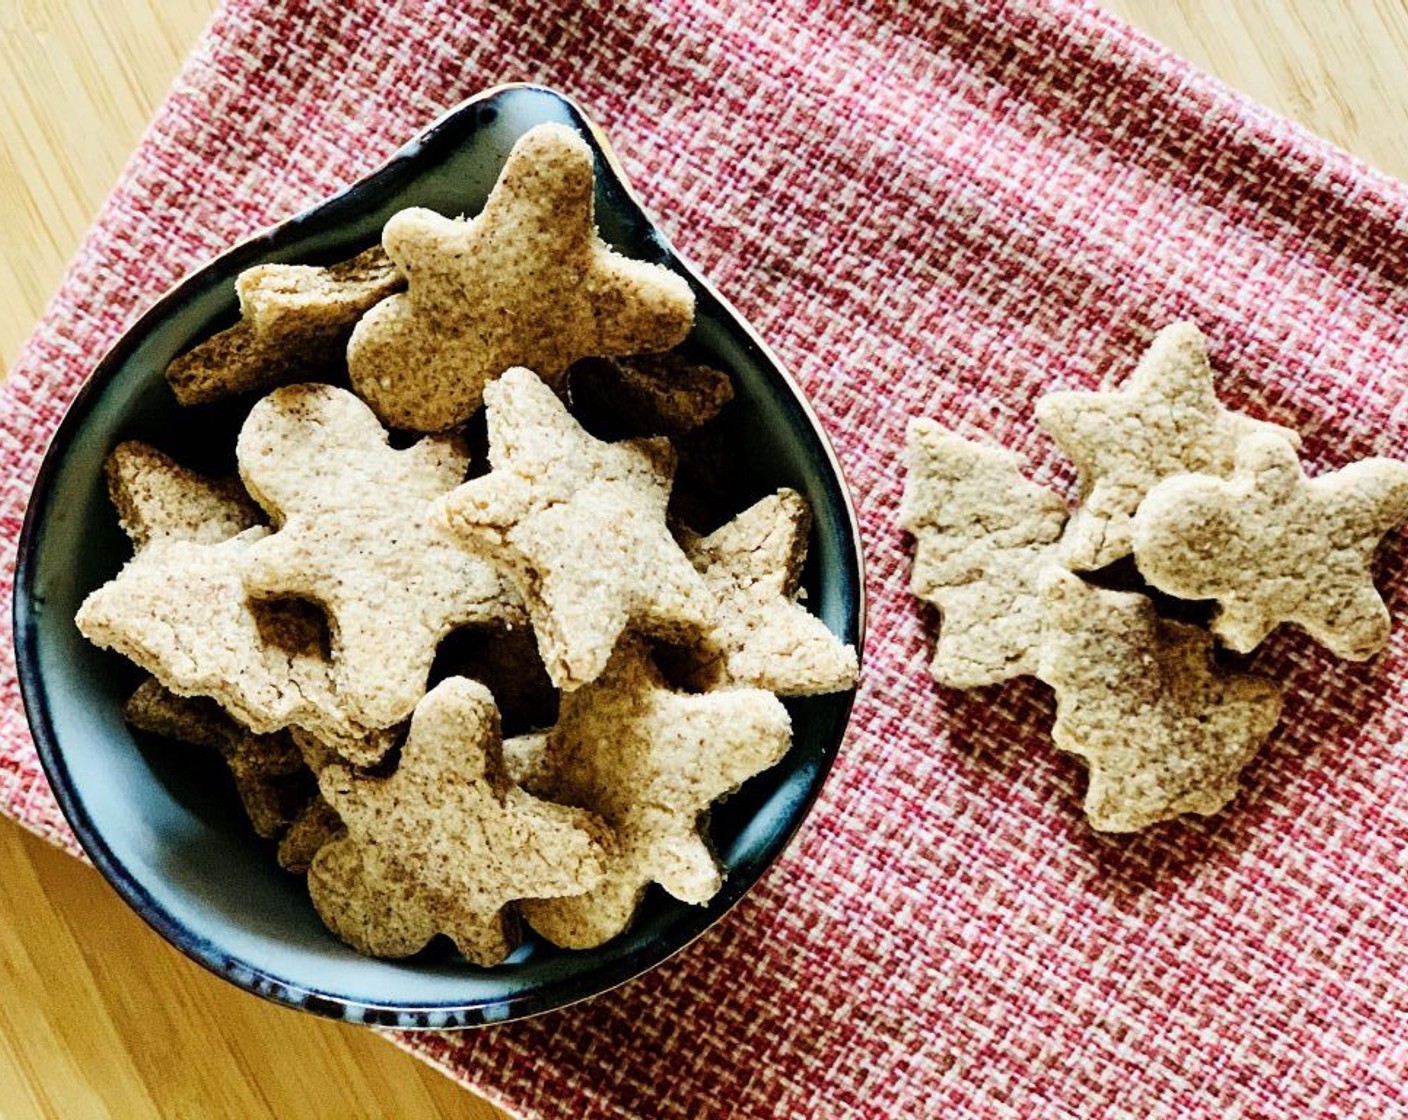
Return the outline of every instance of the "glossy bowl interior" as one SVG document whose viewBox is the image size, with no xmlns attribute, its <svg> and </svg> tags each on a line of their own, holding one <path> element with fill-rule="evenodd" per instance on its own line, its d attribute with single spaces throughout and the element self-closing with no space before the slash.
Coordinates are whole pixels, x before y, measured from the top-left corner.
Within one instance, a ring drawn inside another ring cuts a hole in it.
<svg viewBox="0 0 1408 1120">
<path fill-rule="evenodd" d="M 816 514 L 806 584 L 809 606 L 844 640 L 860 644 L 863 624 L 859 538 L 844 482 L 820 428 L 798 391 L 743 322 L 677 258 L 632 198 L 602 138 L 572 102 L 548 90 L 520 85 L 492 90 L 447 114 L 376 173 L 315 208 L 241 245 L 190 276 L 153 307 L 105 358 L 61 425 L 40 473 L 22 534 L 15 586 L 15 638 L 23 695 L 45 770 L 83 847 L 119 893 L 169 940 L 200 963 L 257 994 L 333 1017 L 394 1026 L 442 1028 L 502 1021 L 559 1007 L 608 989 L 660 963 L 720 918 L 778 855 L 814 801 L 841 740 L 854 696 L 846 694 L 789 702 L 795 725 L 795 746 L 781 765 L 749 783 L 712 813 L 710 835 L 727 870 L 723 891 L 705 907 L 681 905 L 654 887 L 631 930 L 596 950 L 569 952 L 530 940 L 503 966 L 481 970 L 443 952 L 396 963 L 362 958 L 331 937 L 314 914 L 302 883 L 275 866 L 271 846 L 252 836 L 217 759 L 136 740 L 122 720 L 122 706 L 140 675 L 120 657 L 97 650 L 78 634 L 72 617 L 86 594 L 114 575 L 131 553 L 106 496 L 102 462 L 121 439 L 144 438 L 200 470 L 232 470 L 234 437 L 251 399 L 183 411 L 166 386 L 162 371 L 173 357 L 237 318 L 234 277 L 260 261 L 327 263 L 375 244 L 386 218 L 408 205 L 426 206 L 451 214 L 478 212 L 517 136 L 544 120 L 567 123 L 588 138 L 598 158 L 598 221 L 603 237 L 628 255 L 665 264 L 689 278 L 698 297 L 698 319 L 687 346 L 695 355 L 731 372 L 735 380 L 734 441 L 758 492 L 740 495 L 736 506 L 784 484 L 806 494 Z"/>
</svg>

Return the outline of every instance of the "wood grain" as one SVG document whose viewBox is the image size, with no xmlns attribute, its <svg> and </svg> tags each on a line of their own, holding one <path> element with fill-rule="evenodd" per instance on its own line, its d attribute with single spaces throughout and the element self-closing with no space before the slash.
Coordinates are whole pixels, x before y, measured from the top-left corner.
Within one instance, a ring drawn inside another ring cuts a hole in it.
<svg viewBox="0 0 1408 1120">
<path fill-rule="evenodd" d="M 0 825 L 0 1040 L 0 1115 L 7 1119 L 195 1116 L 215 1118 L 402 1116 L 488 1119 L 502 1115 L 371 1034 L 265 1004 L 226 985 L 174 952 L 127 910 L 92 870 L 4 823 Z M 12 358 L 212 7 L 211 0 L 0 0 L 0 208 L 0 368 Z M 1292 117 L 1392 174 L 1408 179 L 1408 6 L 1394 0 L 1109 0 L 1110 9 L 1258 100 Z"/>
</svg>

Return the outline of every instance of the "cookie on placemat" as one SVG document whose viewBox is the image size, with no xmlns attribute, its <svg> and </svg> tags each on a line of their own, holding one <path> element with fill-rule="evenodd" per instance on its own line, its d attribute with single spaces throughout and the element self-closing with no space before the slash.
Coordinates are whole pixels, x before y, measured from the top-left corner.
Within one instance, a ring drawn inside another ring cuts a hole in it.
<svg viewBox="0 0 1408 1120">
<path fill-rule="evenodd" d="M 586 142 L 566 126 L 545 123 L 525 134 L 516 144 L 482 212 L 472 220 L 454 219 L 417 207 L 392 216 L 383 233 L 383 246 L 409 279 L 408 291 L 379 303 L 356 325 L 347 350 L 353 386 L 389 426 L 439 432 L 463 421 L 479 407 L 484 386 L 510 366 L 527 365 L 556 386 L 572 363 L 581 358 L 666 350 L 683 340 L 693 324 L 694 300 L 687 281 L 665 268 L 616 254 L 597 234 L 593 213 L 593 156 Z"/>
<path fill-rule="evenodd" d="M 983 686 L 1036 671 L 1041 624 L 1038 574 L 1054 559 L 1067 517 L 1065 502 L 1055 493 L 1024 478 L 1014 453 L 964 440 L 931 420 L 917 419 L 909 425 L 906 452 L 906 481 L 899 520 L 917 541 L 910 582 L 914 594 L 938 607 L 942 619 L 930 672 L 941 684 L 963 688 Z"/>
<path fill-rule="evenodd" d="M 711 899 L 722 883 L 720 870 L 700 830 L 701 816 L 715 800 L 781 760 L 791 744 L 791 724 L 786 708 L 771 693 L 746 687 L 698 695 L 669 690 L 638 639 L 623 640 L 605 671 L 593 684 L 563 696 L 558 724 L 546 733 L 509 740 L 504 747 L 505 762 L 512 777 L 538 796 L 592 811 L 614 830 L 617 842 L 601 884 L 578 896 L 523 902 L 523 915 L 533 928 L 556 945 L 580 948 L 598 945 L 627 927 L 648 884 L 656 881 L 680 901 L 699 904 Z"/>
<path fill-rule="evenodd" d="M 254 406 L 241 431 L 236 448 L 241 474 L 250 492 L 271 515 L 278 530 L 253 543 L 242 568 L 245 588 L 255 596 L 292 596 L 318 602 L 327 613 L 331 632 L 333 676 L 340 706 L 355 723 L 382 729 L 407 718 L 424 692 L 438 642 L 456 626 L 521 620 L 517 597 L 490 563 L 467 552 L 432 511 L 432 503 L 463 480 L 468 459 L 458 440 L 443 436 L 427 437 L 407 449 L 395 450 L 373 412 L 350 392 L 325 384 L 302 384 L 276 390 Z"/>
<path fill-rule="evenodd" d="M 237 478 L 210 479 L 186 468 L 147 444 L 129 440 L 115 447 L 105 465 L 110 498 L 118 514 L 120 525 L 138 551 L 155 540 L 176 539 L 215 544 L 263 522 L 259 507 L 250 500 Z"/>
<path fill-rule="evenodd" d="M 492 473 L 462 485 L 441 502 L 449 524 L 469 548 L 491 555 L 517 584 L 536 632 L 543 661 L 554 684 L 565 690 L 581 687 L 599 675 L 627 624 L 668 636 L 700 629 L 713 618 L 715 598 L 668 531 L 665 518 L 674 461 L 668 440 L 655 439 L 605 443 L 587 435 L 550 388 L 528 369 L 513 369 L 486 389 Z"/>
<path fill-rule="evenodd" d="M 1297 625 L 1340 657 L 1362 661 L 1385 647 L 1390 629 L 1389 613 L 1373 584 L 1370 564 L 1383 536 L 1408 518 L 1408 463 L 1384 458 L 1367 459 L 1315 479 L 1305 477 L 1294 448 L 1275 435 L 1251 435 L 1238 446 L 1235 475 L 1225 480 L 1201 474 L 1170 478 L 1150 491 L 1135 517 L 1133 540 L 1138 569 L 1155 588 L 1178 597 L 1219 602 L 1212 629 L 1232 650 L 1249 652 L 1282 621 Z"/>
<path fill-rule="evenodd" d="M 277 837 L 302 814 L 317 791 L 314 780 L 287 734 L 257 735 L 241 727 L 210 699 L 178 697 L 150 678 L 140 685 L 124 706 L 124 715 L 130 726 L 165 739 L 217 751 L 229 767 L 242 805 L 255 831 L 264 838 Z"/>
<path fill-rule="evenodd" d="M 699 639 L 676 651 L 670 663 L 690 686 L 702 691 L 743 685 L 767 690 L 783 696 L 817 695 L 853 687 L 859 668 L 855 648 L 842 642 L 798 601 L 799 583 L 806 555 L 812 515 L 804 497 L 785 488 L 753 505 L 709 536 L 682 533 L 681 545 L 719 602 L 714 621 Z"/>
<path fill-rule="evenodd" d="M 1299 437 L 1292 431 L 1227 410 L 1216 397 L 1206 339 L 1193 323 L 1178 323 L 1159 332 L 1125 384 L 1115 391 L 1049 393 L 1036 403 L 1037 420 L 1070 457 L 1080 473 L 1082 502 L 1071 518 L 1062 547 L 1063 560 L 1077 570 L 1096 570 L 1130 554 L 1133 515 L 1149 490 L 1165 478 L 1192 471 L 1224 477 L 1231 473 L 1236 446 L 1245 437 L 1258 432 L 1277 434 L 1299 447 Z"/>
<path fill-rule="evenodd" d="M 1041 588 L 1045 626 L 1037 675 L 1056 690 L 1057 714 L 1053 734 L 1057 747 L 1082 757 L 1090 769 L 1084 810 L 1092 826 L 1100 831 L 1131 832 L 1184 813 L 1211 814 L 1223 808 L 1237 793 L 1240 773 L 1279 721 L 1281 688 L 1270 680 L 1244 673 L 1218 671 L 1210 661 L 1212 637 L 1204 630 L 1159 618 L 1151 601 L 1143 595 L 1102 590 L 1055 566 L 1043 573 Z"/>
<path fill-rule="evenodd" d="M 404 287 L 404 280 L 383 251 L 377 246 L 349 260 L 326 267 L 266 264 L 247 269 L 236 280 L 242 319 L 171 362 L 166 375 L 178 400 L 185 405 L 198 404 L 236 393 L 268 388 L 306 378 L 340 371 L 345 359 L 345 345 L 355 323 L 368 309 Z"/>
<path fill-rule="evenodd" d="M 596 424 L 630 436 L 655 435 L 677 436 L 706 424 L 733 398 L 733 384 L 727 372 L 690 361 L 672 352 L 625 358 L 593 358 L 578 362 L 570 371 L 570 394 L 573 410 L 589 428 Z"/>
<path fill-rule="evenodd" d="M 523 897 L 550 898 L 587 891 L 601 881 L 610 835 L 589 812 L 539 801 L 508 781 L 503 772 L 498 715 L 489 691 L 479 683 L 452 677 L 436 687 L 418 704 L 397 770 L 387 778 L 362 775 L 342 766 L 328 766 L 319 777 L 323 795 L 347 827 L 347 835 L 324 845 L 313 860 L 308 881 L 314 904 L 331 930 L 356 949 L 376 956 L 403 957 L 421 950 L 436 934 L 447 934 L 468 959 L 483 966 L 498 963 L 512 950 L 516 935 L 507 905 Z"/>
</svg>

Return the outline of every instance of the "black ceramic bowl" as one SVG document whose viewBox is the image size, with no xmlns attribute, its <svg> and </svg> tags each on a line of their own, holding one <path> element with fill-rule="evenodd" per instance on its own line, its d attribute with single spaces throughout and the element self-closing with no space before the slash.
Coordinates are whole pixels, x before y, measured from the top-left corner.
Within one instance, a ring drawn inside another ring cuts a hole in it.
<svg viewBox="0 0 1408 1120">
<path fill-rule="evenodd" d="M 844 641 L 860 644 L 863 627 L 861 560 L 855 517 L 834 454 L 799 390 L 739 316 L 674 254 L 631 195 L 603 137 L 572 102 L 546 89 L 515 85 L 490 91 L 452 110 L 365 180 L 213 260 L 162 298 L 108 353 L 62 422 L 42 466 L 21 537 L 15 588 L 15 642 L 24 701 L 46 773 L 85 851 L 126 901 L 175 946 L 211 970 L 256 994 L 336 1018 L 407 1028 L 447 1028 L 503 1021 L 556 1008 L 605 991 L 659 964 L 717 921 L 775 860 L 811 808 L 843 737 L 853 693 L 790 702 L 796 742 L 782 764 L 752 781 L 713 812 L 710 834 L 727 872 L 723 890 L 705 907 L 680 904 L 654 887 L 632 928 L 595 951 L 565 951 L 531 940 L 501 966 L 482 970 L 446 953 L 393 963 L 358 956 L 323 929 L 300 881 L 279 870 L 267 845 L 253 837 L 214 761 L 136 741 L 122 719 L 122 705 L 138 676 L 121 658 L 88 645 L 74 627 L 74 613 L 86 594 L 115 574 L 131 552 L 107 500 L 102 462 L 121 439 L 143 438 L 199 468 L 230 470 L 237 426 L 250 400 L 184 413 L 169 392 L 162 372 L 173 357 L 237 318 L 234 278 L 244 268 L 263 262 L 328 263 L 373 245 L 389 215 L 414 204 L 453 214 L 478 212 L 516 138 L 538 123 L 562 122 L 582 133 L 597 155 L 597 218 L 603 238 L 630 256 L 662 263 L 689 279 L 698 299 L 697 322 L 686 347 L 734 376 L 737 451 L 759 494 L 785 484 L 805 493 L 816 515 L 805 585 L 809 604 Z"/>
</svg>

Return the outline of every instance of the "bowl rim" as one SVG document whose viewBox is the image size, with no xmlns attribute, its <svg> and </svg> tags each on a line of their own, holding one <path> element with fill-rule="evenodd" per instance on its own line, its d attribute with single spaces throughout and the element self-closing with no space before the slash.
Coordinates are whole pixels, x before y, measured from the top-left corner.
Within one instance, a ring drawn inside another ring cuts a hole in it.
<svg viewBox="0 0 1408 1120">
<path fill-rule="evenodd" d="M 184 273 L 121 333 L 75 394 L 48 443 L 30 493 L 18 542 L 12 594 L 13 643 L 22 702 L 41 765 L 61 810 L 87 856 L 122 899 L 165 940 L 208 971 L 264 999 L 331 1018 L 406 1030 L 467 1028 L 521 1019 L 561 1009 L 610 991 L 654 969 L 685 949 L 730 911 L 792 843 L 819 796 L 847 734 L 858 686 L 846 695 L 836 742 L 826 754 L 817 775 L 797 804 L 774 855 L 745 882 L 731 875 L 708 907 L 694 908 L 681 929 L 683 936 L 667 953 L 631 954 L 607 969 L 605 980 L 561 999 L 560 982 L 482 1002 L 369 1003 L 270 974 L 222 951 L 206 937 L 169 913 L 114 853 L 73 788 L 63 751 L 52 724 L 36 650 L 37 623 L 33 606 L 34 560 L 43 512 L 52 504 L 56 472 L 96 401 L 145 336 L 181 302 L 190 286 L 262 242 L 271 241 L 325 208 L 362 190 L 417 156 L 420 146 L 463 114 L 512 91 L 532 91 L 559 100 L 589 134 L 634 214 L 652 233 L 669 265 L 712 298 L 786 389 L 811 432 L 827 471 L 834 477 L 848 549 L 840 559 L 854 581 L 854 636 L 858 659 L 863 659 L 866 628 L 865 559 L 853 497 L 830 439 L 801 387 L 745 317 L 692 265 L 680 255 L 647 214 L 605 132 L 571 96 L 534 82 L 495 84 L 445 110 L 371 171 L 301 210 L 259 230 Z"/>
</svg>

